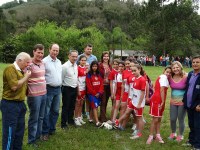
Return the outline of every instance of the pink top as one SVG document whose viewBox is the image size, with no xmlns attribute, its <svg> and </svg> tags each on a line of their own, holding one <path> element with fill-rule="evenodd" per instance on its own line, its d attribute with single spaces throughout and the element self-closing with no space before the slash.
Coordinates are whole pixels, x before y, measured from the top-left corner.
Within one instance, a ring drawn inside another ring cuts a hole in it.
<svg viewBox="0 0 200 150">
<path fill-rule="evenodd" d="M 26 96 L 36 96 L 45 95 L 46 93 L 46 89 L 45 72 L 45 68 L 44 63 L 42 63 L 39 65 L 32 63 L 30 66 L 31 74 L 30 78 L 28 80 L 28 95 Z"/>
<path fill-rule="evenodd" d="M 177 105 L 183 105 L 183 104 L 182 100 L 185 92 L 186 83 L 187 77 L 183 77 L 180 81 L 177 82 L 172 79 L 174 78 L 170 78 L 169 81 L 171 89 L 171 97 L 170 104 Z"/>
</svg>

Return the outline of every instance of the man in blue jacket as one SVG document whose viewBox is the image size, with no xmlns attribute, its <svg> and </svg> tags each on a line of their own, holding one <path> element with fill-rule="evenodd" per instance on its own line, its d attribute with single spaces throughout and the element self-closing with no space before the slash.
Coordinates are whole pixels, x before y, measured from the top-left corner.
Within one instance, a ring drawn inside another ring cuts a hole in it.
<svg viewBox="0 0 200 150">
<path fill-rule="evenodd" d="M 193 146 L 193 149 L 196 150 L 200 150 L 200 56 L 194 56 L 192 60 L 192 65 L 193 71 L 191 71 L 188 75 L 188 77 L 186 85 L 186 91 L 183 99 L 184 105 L 187 110 L 188 116 L 188 122 L 190 130 L 187 145 L 189 145 Z"/>
</svg>

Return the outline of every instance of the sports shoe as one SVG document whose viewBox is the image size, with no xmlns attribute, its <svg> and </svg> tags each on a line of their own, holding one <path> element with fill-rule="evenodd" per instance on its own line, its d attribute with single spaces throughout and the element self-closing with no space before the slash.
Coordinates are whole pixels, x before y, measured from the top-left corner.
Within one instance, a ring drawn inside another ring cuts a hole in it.
<svg viewBox="0 0 200 150">
<path fill-rule="evenodd" d="M 194 149 L 190 149 L 193 150 L 200 150 L 200 148 L 192 148 Z"/>
<path fill-rule="evenodd" d="M 148 140 L 147 139 L 146 144 L 151 144 L 153 141 L 153 136 L 151 135 L 149 135 Z"/>
<path fill-rule="evenodd" d="M 119 122 L 117 118 L 115 121 L 115 126 L 118 127 L 119 127 Z"/>
<path fill-rule="evenodd" d="M 83 124 L 80 123 L 78 118 L 75 118 L 75 122 L 74 120 L 76 126 L 81 126 Z"/>
<path fill-rule="evenodd" d="M 86 124 L 87 123 L 83 121 L 82 118 L 79 118 L 79 122 L 82 124 Z"/>
<path fill-rule="evenodd" d="M 93 123 L 93 120 L 91 119 L 87 120 L 90 122 L 88 123 Z"/>
<path fill-rule="evenodd" d="M 49 135 L 42 135 L 40 138 L 41 141 L 48 141 L 49 139 Z"/>
<path fill-rule="evenodd" d="M 182 146 L 187 147 L 192 147 L 193 146 L 188 140 L 187 142 L 182 144 Z"/>
<path fill-rule="evenodd" d="M 182 135 L 178 135 L 176 139 L 177 142 L 181 142 L 184 138 Z"/>
<path fill-rule="evenodd" d="M 177 136 L 176 133 L 171 133 L 169 137 L 168 138 L 169 140 L 173 140 L 176 139 Z"/>
<path fill-rule="evenodd" d="M 131 128 L 133 131 L 136 130 L 136 126 L 137 128 L 136 124 L 133 124 L 132 128 Z"/>
<path fill-rule="evenodd" d="M 90 119 L 90 117 L 89 112 L 86 112 L 86 117 L 89 121 Z"/>
<path fill-rule="evenodd" d="M 136 135 L 137 135 L 138 131 L 139 130 L 134 130 L 132 134 L 133 136 Z"/>
<path fill-rule="evenodd" d="M 102 124 L 99 122 L 97 122 L 96 125 L 96 127 L 100 127 Z"/>
<path fill-rule="evenodd" d="M 140 138 L 142 135 L 141 133 L 137 133 L 137 134 L 130 137 L 130 139 L 134 139 L 132 140 Z"/>
<path fill-rule="evenodd" d="M 158 136 L 157 134 L 155 140 L 159 142 L 160 143 L 164 144 L 164 142 L 161 136 L 160 135 Z"/>
<path fill-rule="evenodd" d="M 124 131 L 126 129 L 120 125 L 119 125 L 118 129 L 121 131 Z"/>
</svg>

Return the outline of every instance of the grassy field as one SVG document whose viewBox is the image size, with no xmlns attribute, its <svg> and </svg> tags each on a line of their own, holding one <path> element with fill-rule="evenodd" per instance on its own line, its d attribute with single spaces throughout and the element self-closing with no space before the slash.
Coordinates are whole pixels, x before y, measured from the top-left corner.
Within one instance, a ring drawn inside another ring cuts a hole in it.
<svg viewBox="0 0 200 150">
<path fill-rule="evenodd" d="M 129 138 L 131 135 L 131 123 L 128 124 L 125 131 L 113 130 L 109 131 L 105 129 L 99 129 L 94 126 L 94 124 L 90 124 L 88 123 L 81 127 L 69 127 L 69 130 L 65 131 L 61 130 L 60 125 L 60 117 L 57 126 L 57 130 L 55 135 L 51 136 L 49 141 L 45 142 L 39 142 L 39 150 L 98 150 L 109 150 L 113 149 L 118 150 L 130 150 L 134 149 L 139 150 L 143 149 L 152 150 L 156 149 L 163 150 L 186 150 L 191 148 L 186 148 L 181 146 L 182 143 L 177 143 L 176 141 L 172 141 L 166 140 L 170 133 L 169 112 L 170 89 L 169 88 L 168 93 L 167 103 L 162 122 L 161 130 L 161 134 L 164 139 L 165 144 L 161 144 L 154 142 L 150 146 L 145 144 L 148 137 L 151 117 L 148 114 L 149 109 L 148 105 L 145 109 L 144 116 L 147 122 L 144 129 L 142 138 L 137 140 L 130 140 Z M 163 67 L 143 67 L 152 80 L 154 82 L 157 77 L 162 73 Z M 24 143 L 23 150 L 30 150 L 34 149 L 28 146 L 27 145 L 27 128 L 28 116 L 29 112 L 27 110 L 26 119 L 26 126 L 24 139 Z M 0 78 L 1 76 L 0 85 L 0 97 L 2 92 L 2 72 L 6 65 L 4 64 L 0 64 Z M 187 124 L 187 117 L 186 120 L 186 130 L 184 135 L 186 140 L 188 136 L 188 132 L 189 130 Z M 2 135 L 2 127 L 0 122 L 0 135 Z M 109 100 L 109 104 L 108 111 L 111 107 L 111 103 Z M 192 69 L 185 69 L 186 73 Z M 2 143 L 2 139 L 0 136 L 0 143 Z M 1 121 L 1 114 L 0 119 Z"/>
</svg>

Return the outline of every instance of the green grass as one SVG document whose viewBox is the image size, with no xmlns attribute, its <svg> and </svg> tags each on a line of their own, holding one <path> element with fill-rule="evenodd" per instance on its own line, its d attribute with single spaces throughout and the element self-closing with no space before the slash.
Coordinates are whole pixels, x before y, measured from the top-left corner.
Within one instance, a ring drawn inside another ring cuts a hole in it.
<svg viewBox="0 0 200 150">
<path fill-rule="evenodd" d="M 161 129 L 161 134 L 164 139 L 166 143 L 161 145 L 161 144 L 155 142 L 150 146 L 145 144 L 148 137 L 151 117 L 148 114 L 149 109 L 148 105 L 145 109 L 144 116 L 147 122 L 143 131 L 143 138 L 136 140 L 130 140 L 129 138 L 131 134 L 131 123 L 128 123 L 127 127 L 125 131 L 121 131 L 115 130 L 109 131 L 105 129 L 99 129 L 94 126 L 94 124 L 90 124 L 88 123 L 82 127 L 77 128 L 71 127 L 66 131 L 61 130 L 60 125 L 60 117 L 57 126 L 57 130 L 55 135 L 51 136 L 49 141 L 45 142 L 40 142 L 40 150 L 98 150 L 109 150 L 113 149 L 120 150 L 144 149 L 151 150 L 157 149 L 162 150 L 182 150 L 190 148 L 185 148 L 180 145 L 183 143 L 178 143 L 174 141 L 166 140 L 170 133 L 169 112 L 170 89 L 168 89 L 167 103 L 162 122 Z M 154 82 L 158 76 L 162 73 L 164 67 L 143 67 L 152 80 Z M 24 143 L 23 150 L 30 150 L 34 149 L 28 146 L 27 145 L 27 128 L 28 116 L 29 112 L 27 110 L 26 119 L 26 126 L 24 139 Z M 188 136 L 188 131 L 189 131 L 187 123 L 187 118 L 186 121 L 186 130 L 184 134 L 186 140 Z M 6 65 L 4 64 L 0 64 L 0 75 L 2 78 L 2 72 Z M 109 101 L 108 112 L 110 112 L 111 105 L 111 101 Z M 0 80 L 1 90 L 2 93 L 2 80 Z M 192 69 L 186 69 L 187 72 Z M 0 136 L 0 144 L 2 140 Z M 0 123 L 0 130 L 2 128 Z M 1 121 L 1 115 L 0 118 Z"/>
</svg>

